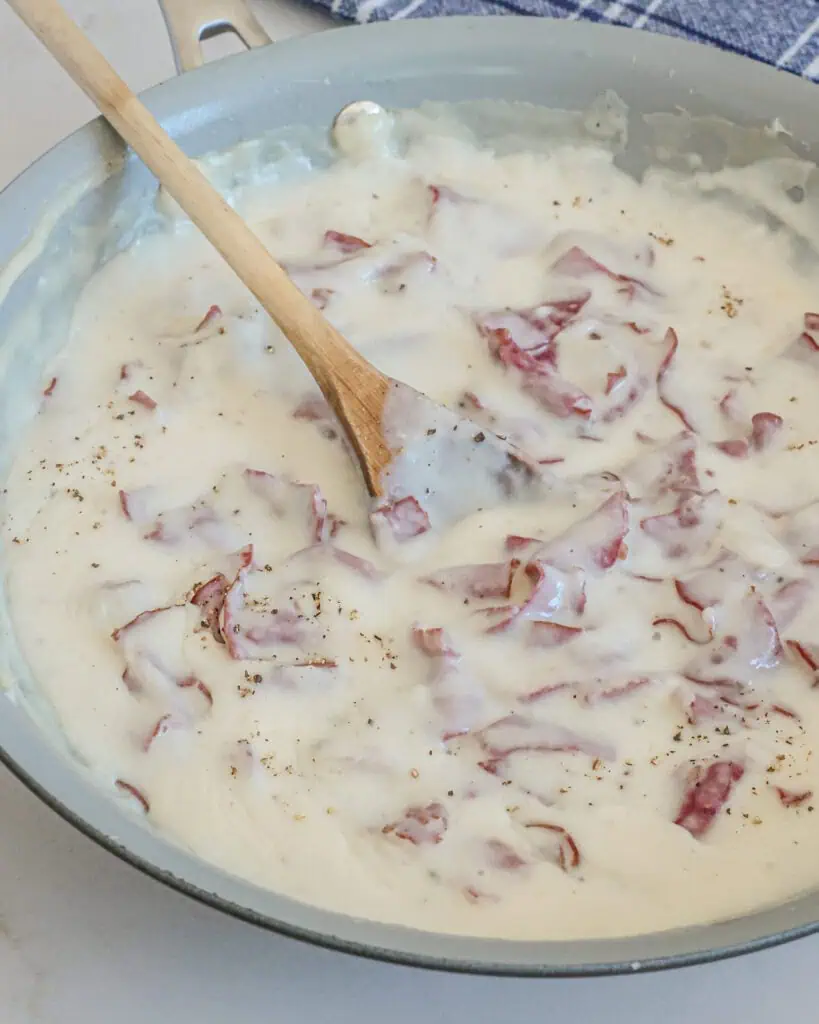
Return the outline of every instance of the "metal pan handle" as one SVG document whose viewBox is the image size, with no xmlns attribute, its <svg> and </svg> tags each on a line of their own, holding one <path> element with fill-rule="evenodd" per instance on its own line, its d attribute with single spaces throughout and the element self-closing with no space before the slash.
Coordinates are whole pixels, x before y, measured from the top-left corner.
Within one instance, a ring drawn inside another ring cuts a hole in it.
<svg viewBox="0 0 819 1024">
<path fill-rule="evenodd" d="M 248 49 L 263 46 L 273 42 L 244 0 L 158 0 L 169 32 L 176 68 L 181 73 L 200 66 L 204 61 L 201 41 L 229 32 L 235 33 Z"/>
</svg>

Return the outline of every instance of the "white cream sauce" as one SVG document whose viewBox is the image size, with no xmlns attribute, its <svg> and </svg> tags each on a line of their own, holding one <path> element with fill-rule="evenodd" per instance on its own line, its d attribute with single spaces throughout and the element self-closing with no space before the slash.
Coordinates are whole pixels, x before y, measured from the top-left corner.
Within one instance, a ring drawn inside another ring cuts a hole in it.
<svg viewBox="0 0 819 1024">
<path fill-rule="evenodd" d="M 265 242 L 333 321 L 379 368 L 472 419 L 458 426 L 477 450 L 492 429 L 541 462 L 547 493 L 533 502 L 496 503 L 457 521 L 474 478 L 447 457 L 440 422 L 423 435 L 446 468 L 433 484 L 410 444 L 391 489 L 418 502 L 391 521 L 412 538 L 396 539 L 382 517 L 375 545 L 359 473 L 315 386 L 284 340 L 206 243 L 182 225 L 143 239 L 102 269 L 83 293 L 66 346 L 44 379 L 42 409 L 23 437 L 7 486 L 5 524 L 11 609 L 21 647 L 75 747 L 115 797 L 200 856 L 253 881 L 327 908 L 433 930 L 504 937 L 562 939 L 639 933 L 728 917 L 816 886 L 819 702 L 812 635 L 819 611 L 819 419 L 816 409 L 818 329 L 802 338 L 804 314 L 819 307 L 819 269 L 796 270 L 788 238 L 722 203 L 649 177 L 641 185 L 615 169 L 607 152 L 577 145 L 503 157 L 442 136 L 418 141 L 402 156 L 377 117 L 331 170 L 260 191 L 246 210 Z M 392 408 L 391 429 L 401 436 L 401 408 Z"/>
</svg>

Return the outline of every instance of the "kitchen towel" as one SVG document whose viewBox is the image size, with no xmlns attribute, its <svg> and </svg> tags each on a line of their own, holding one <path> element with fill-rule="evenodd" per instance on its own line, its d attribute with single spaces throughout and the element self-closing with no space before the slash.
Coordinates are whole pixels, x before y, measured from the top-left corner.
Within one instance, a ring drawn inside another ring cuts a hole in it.
<svg viewBox="0 0 819 1024">
<path fill-rule="evenodd" d="M 457 0 L 315 0 L 339 18 L 361 22 L 444 15 L 513 14 L 548 16 L 570 20 L 584 19 L 684 37 L 757 59 L 819 81 L 819 0 L 629 0 Z"/>
</svg>

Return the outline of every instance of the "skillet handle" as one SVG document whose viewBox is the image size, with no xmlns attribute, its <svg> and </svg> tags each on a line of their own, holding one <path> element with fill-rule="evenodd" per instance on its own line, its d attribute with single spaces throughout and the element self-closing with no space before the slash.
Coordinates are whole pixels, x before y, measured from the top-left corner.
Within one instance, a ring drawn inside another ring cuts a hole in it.
<svg viewBox="0 0 819 1024">
<path fill-rule="evenodd" d="M 264 46 L 272 42 L 270 37 L 250 9 L 245 0 L 159 0 L 170 38 L 177 70 L 181 73 L 200 66 L 203 62 L 202 41 L 227 32 L 235 33 L 248 49 Z"/>
</svg>

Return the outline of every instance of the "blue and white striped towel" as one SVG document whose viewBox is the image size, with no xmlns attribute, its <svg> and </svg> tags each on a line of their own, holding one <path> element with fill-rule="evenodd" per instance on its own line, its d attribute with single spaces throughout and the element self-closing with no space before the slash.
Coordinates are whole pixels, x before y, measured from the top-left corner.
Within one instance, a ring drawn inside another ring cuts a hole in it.
<svg viewBox="0 0 819 1024">
<path fill-rule="evenodd" d="M 315 0 L 340 18 L 361 22 L 445 15 L 490 14 L 523 14 L 605 22 L 684 37 L 757 59 L 798 74 L 819 81 L 819 0 Z"/>
</svg>

